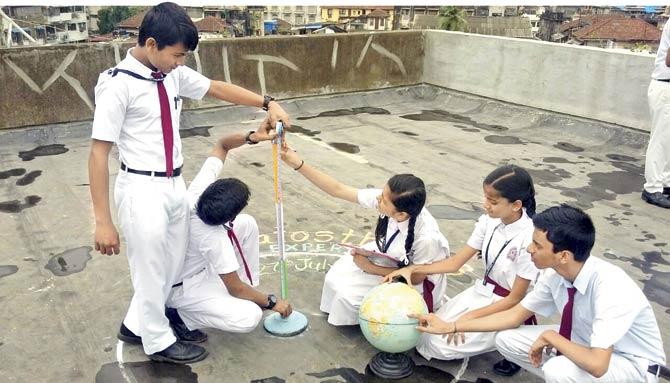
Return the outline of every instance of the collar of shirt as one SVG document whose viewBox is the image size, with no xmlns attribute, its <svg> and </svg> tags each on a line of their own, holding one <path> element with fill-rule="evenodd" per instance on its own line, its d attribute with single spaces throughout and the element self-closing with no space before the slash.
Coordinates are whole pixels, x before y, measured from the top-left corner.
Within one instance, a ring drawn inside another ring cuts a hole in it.
<svg viewBox="0 0 670 383">
<path fill-rule="evenodd" d="M 512 238 L 520 232 L 525 229 L 530 225 L 532 225 L 532 219 L 526 214 L 526 210 L 522 209 L 523 213 L 521 218 L 514 222 L 510 224 L 505 224 L 499 219 L 499 223 L 496 227 L 499 232 L 503 233 L 506 239 Z"/>
<path fill-rule="evenodd" d="M 130 48 L 127 52 L 126 57 L 119 63 L 118 67 L 129 70 L 143 77 L 150 79 L 153 71 L 138 60 L 130 53 L 134 48 Z"/>
<path fill-rule="evenodd" d="M 562 283 L 566 288 L 575 287 L 581 295 L 586 295 L 586 290 L 588 286 L 590 281 L 596 270 L 593 264 L 597 261 L 590 255 L 585 262 L 573 283 L 571 283 L 567 280 L 563 278 Z"/>
</svg>

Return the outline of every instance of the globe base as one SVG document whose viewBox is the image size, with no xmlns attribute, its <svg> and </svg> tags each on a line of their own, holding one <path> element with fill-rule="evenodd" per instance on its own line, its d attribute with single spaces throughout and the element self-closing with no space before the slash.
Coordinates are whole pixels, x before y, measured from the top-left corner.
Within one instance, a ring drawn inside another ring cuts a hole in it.
<svg viewBox="0 0 670 383">
<path fill-rule="evenodd" d="M 371 360 L 367 367 L 375 376 L 385 379 L 403 379 L 413 374 L 415 365 L 411 357 L 404 353 L 398 353 L 378 352 Z"/>
</svg>

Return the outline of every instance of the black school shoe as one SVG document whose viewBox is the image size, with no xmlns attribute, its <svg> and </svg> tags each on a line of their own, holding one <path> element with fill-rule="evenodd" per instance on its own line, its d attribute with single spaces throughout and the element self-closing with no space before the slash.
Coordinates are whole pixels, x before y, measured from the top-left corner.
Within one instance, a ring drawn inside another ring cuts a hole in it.
<svg viewBox="0 0 670 383">
<path fill-rule="evenodd" d="M 149 355 L 148 354 L 149 359 L 159 362 L 166 362 L 178 364 L 184 364 L 197 362 L 207 358 L 208 352 L 203 347 L 193 344 L 181 341 L 177 341 L 162 351 Z"/>
<path fill-rule="evenodd" d="M 117 334 L 117 338 L 122 341 L 131 344 L 141 345 L 142 341 L 141 337 L 135 334 L 130 330 L 122 323 L 120 327 L 119 331 Z"/>
<path fill-rule="evenodd" d="M 518 365 L 505 359 L 504 359 L 494 364 L 493 369 L 496 374 L 503 376 L 511 377 L 520 371 L 521 367 Z"/>
<path fill-rule="evenodd" d="M 188 342 L 201 343 L 207 340 L 207 334 L 199 330 L 189 330 L 179 315 L 177 310 L 173 308 L 166 307 L 165 313 L 175 334 L 178 340 Z"/>
<path fill-rule="evenodd" d="M 650 204 L 658 206 L 664 208 L 670 208 L 670 198 L 661 192 L 651 193 L 645 190 L 641 193 L 641 199 Z"/>
<path fill-rule="evenodd" d="M 664 187 L 663 190 L 663 194 L 667 196 L 670 196 L 670 187 Z"/>
</svg>

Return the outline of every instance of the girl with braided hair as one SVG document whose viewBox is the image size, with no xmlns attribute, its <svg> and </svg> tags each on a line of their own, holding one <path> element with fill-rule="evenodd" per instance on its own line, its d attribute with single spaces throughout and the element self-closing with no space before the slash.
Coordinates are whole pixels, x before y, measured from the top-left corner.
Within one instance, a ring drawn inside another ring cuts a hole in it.
<svg viewBox="0 0 670 383">
<path fill-rule="evenodd" d="M 485 178 L 483 185 L 485 214 L 479 218 L 467 244 L 451 258 L 428 265 L 413 265 L 393 272 L 385 277 L 384 281 L 390 281 L 395 277 L 413 278 L 415 274 L 428 275 L 457 272 L 468 260 L 480 253 L 484 262 L 484 277 L 476 281 L 474 285 L 452 298 L 435 313 L 442 319 L 450 322 L 463 319 L 472 319 L 509 309 L 521 301 L 539 273 L 525 248 L 532 242 L 533 226 L 532 218 L 535 213 L 535 192 L 532 178 L 525 169 L 515 165 L 505 165 L 496 169 Z M 482 333 L 468 333 L 467 339 L 462 333 L 445 337 L 423 333 L 416 350 L 427 359 L 436 358 L 444 360 L 461 359 L 495 350 L 495 332 Z M 494 370 L 501 375 L 512 375 L 518 371 L 519 366 L 504 360 L 494 365 Z M 534 325 L 534 316 L 528 322 Z"/>
<path fill-rule="evenodd" d="M 449 256 L 448 241 L 440 231 L 437 222 L 425 208 L 426 192 L 425 185 L 421 179 L 411 174 L 398 174 L 391 177 L 382 189 L 357 189 L 342 183 L 306 163 L 291 148 L 284 148 L 282 155 L 283 160 L 311 182 L 329 195 L 379 211 L 379 216 L 375 232 L 375 240 L 363 245 L 361 249 L 353 249 L 350 256 L 343 256 L 330 268 L 325 277 L 320 306 L 321 311 L 328 313 L 328 322 L 334 325 L 357 325 L 360 304 L 368 291 L 382 282 L 383 276 L 400 267 L 415 264 L 427 264 L 444 259 Z M 416 273 L 411 280 L 413 287 L 422 294 L 431 312 L 439 307 L 439 298 L 446 295 L 446 276 L 442 275 L 427 276 Z M 385 254 L 389 257 L 371 255 L 372 252 Z"/>
</svg>

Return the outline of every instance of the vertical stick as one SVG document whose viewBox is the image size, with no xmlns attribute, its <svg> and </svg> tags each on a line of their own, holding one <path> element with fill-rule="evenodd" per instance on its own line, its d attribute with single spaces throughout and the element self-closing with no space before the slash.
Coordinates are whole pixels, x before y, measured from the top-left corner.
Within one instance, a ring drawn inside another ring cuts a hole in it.
<svg viewBox="0 0 670 383">
<path fill-rule="evenodd" d="M 277 241 L 279 251 L 281 294 L 281 299 L 287 299 L 287 269 L 285 259 L 284 230 L 283 203 L 283 198 L 281 184 L 281 156 L 283 125 L 281 122 L 277 122 L 276 128 L 277 136 L 273 141 L 273 162 L 274 180 L 275 202 L 276 211 Z"/>
</svg>

